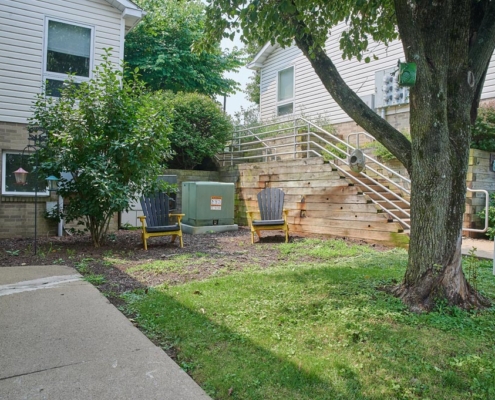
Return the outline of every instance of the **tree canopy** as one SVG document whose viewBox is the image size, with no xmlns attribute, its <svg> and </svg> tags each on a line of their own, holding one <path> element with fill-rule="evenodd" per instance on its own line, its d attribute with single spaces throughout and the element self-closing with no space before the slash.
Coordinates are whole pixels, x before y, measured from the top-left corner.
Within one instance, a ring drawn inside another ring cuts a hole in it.
<svg viewBox="0 0 495 400">
<path fill-rule="evenodd" d="M 242 38 L 247 42 L 277 42 L 282 46 L 289 46 L 294 42 L 306 57 L 326 89 L 343 110 L 359 125 L 370 133 L 404 164 L 411 177 L 411 225 L 408 267 L 403 281 L 392 291 L 416 311 L 431 309 L 439 299 L 467 308 L 484 306 L 487 302 L 466 281 L 461 268 L 461 251 L 462 227 L 466 196 L 466 179 L 471 133 L 489 63 L 495 47 L 495 0 L 443 0 L 432 2 L 428 0 L 345 0 L 336 2 L 296 0 L 209 0 L 207 12 L 207 40 L 203 41 L 203 49 L 221 37 L 234 35 L 242 29 Z M 365 62 L 374 56 L 366 53 L 373 41 L 385 43 L 400 37 L 406 60 L 417 64 L 417 82 L 410 92 L 410 123 L 411 141 L 368 107 L 349 87 L 340 75 L 331 58 L 325 51 L 325 43 L 336 24 L 346 22 L 346 31 L 339 37 L 343 57 L 354 57 Z"/>
<path fill-rule="evenodd" d="M 198 0 L 137 0 L 136 3 L 144 9 L 147 13 L 141 22 L 126 36 L 125 47 L 125 61 L 129 66 L 129 70 L 133 70 L 138 67 L 142 78 L 152 90 L 169 90 L 175 92 L 198 92 L 212 97 L 216 95 L 225 95 L 233 93 L 239 88 L 235 80 L 222 77 L 225 72 L 236 71 L 242 63 L 241 52 L 235 49 L 231 52 L 221 50 L 218 40 L 206 51 L 196 53 L 191 51 L 192 42 L 203 39 L 205 18 L 204 5 Z"/>
</svg>

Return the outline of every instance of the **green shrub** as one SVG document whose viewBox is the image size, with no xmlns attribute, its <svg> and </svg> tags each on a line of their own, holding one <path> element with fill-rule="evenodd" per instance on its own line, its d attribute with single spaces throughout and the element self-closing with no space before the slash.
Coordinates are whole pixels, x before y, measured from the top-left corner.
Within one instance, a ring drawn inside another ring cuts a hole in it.
<svg viewBox="0 0 495 400">
<path fill-rule="evenodd" d="M 338 148 L 342 150 L 342 151 L 338 150 L 330 145 L 326 145 L 325 148 L 328 152 L 323 153 L 323 158 L 325 161 L 329 161 L 334 160 L 337 158 L 344 159 L 346 159 L 348 155 L 347 152 L 348 147 L 344 144 L 339 142 L 335 144 Z"/>
<path fill-rule="evenodd" d="M 212 157 L 223 150 L 228 139 L 232 138 L 233 126 L 229 119 L 222 111 L 217 103 L 209 97 L 196 93 L 182 93 L 174 94 L 165 91 L 161 96 L 173 109 L 172 123 L 173 131 L 169 136 L 172 149 L 175 154 L 168 164 L 170 168 L 186 169 L 190 170 L 202 163 L 205 158 Z"/>
<path fill-rule="evenodd" d="M 374 149 L 373 151 L 374 155 L 381 161 L 384 162 L 395 160 L 397 159 L 384 145 L 379 142 L 375 140 L 376 141 L 369 142 L 362 145 L 361 148 L 370 148 Z M 403 135 L 410 141 L 411 141 L 411 137 L 409 133 L 407 132 L 403 132 Z"/>
<path fill-rule="evenodd" d="M 77 221 L 91 233 L 93 243 L 97 248 L 104 243 L 109 223 L 114 214 L 129 209 L 131 202 L 139 197 L 139 193 L 153 189 L 156 185 L 156 177 L 163 170 L 162 163 L 170 156 L 170 143 L 167 137 L 170 131 L 170 110 L 155 99 L 155 95 L 147 92 L 135 73 L 132 79 L 122 82 L 123 71 L 111 62 L 110 50 L 105 50 L 102 63 L 95 67 L 92 78 L 86 82 L 76 83 L 72 77 L 66 81 L 58 99 L 40 93 L 33 104 L 33 116 L 29 121 L 28 130 L 35 132 L 41 130 L 46 133 L 46 144 L 38 151 L 41 164 L 41 172 L 47 175 L 58 175 L 62 172 L 70 173 L 72 177 L 62 176 L 59 182 L 59 194 L 70 201 L 59 214 L 66 222 Z"/>
<path fill-rule="evenodd" d="M 480 107 L 478 111 L 478 115 L 474 126 L 472 130 L 472 137 L 471 148 L 483 150 L 492 152 L 495 151 L 495 100 Z"/>
</svg>

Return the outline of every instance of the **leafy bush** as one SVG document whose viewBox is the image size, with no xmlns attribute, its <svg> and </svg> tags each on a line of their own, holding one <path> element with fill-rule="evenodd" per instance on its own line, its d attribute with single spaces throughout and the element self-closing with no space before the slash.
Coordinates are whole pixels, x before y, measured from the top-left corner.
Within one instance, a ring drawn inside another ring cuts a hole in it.
<svg viewBox="0 0 495 400">
<path fill-rule="evenodd" d="M 488 224 L 489 226 L 486 233 L 485 233 L 489 238 L 490 240 L 494 240 L 495 234 L 495 193 L 490 194 L 490 199 L 488 211 Z M 486 214 L 486 209 L 477 214 L 484 222 Z"/>
<path fill-rule="evenodd" d="M 128 209 L 131 202 L 143 192 L 156 189 L 158 175 L 162 170 L 162 164 L 170 155 L 170 143 L 167 136 L 170 130 L 170 113 L 163 104 L 154 100 L 154 94 L 146 94 L 143 82 L 139 82 L 136 76 L 131 80 L 122 82 L 123 73 L 110 62 L 110 54 L 107 50 L 103 63 L 96 67 L 91 80 L 78 84 L 71 79 L 65 82 L 59 99 L 48 97 L 43 93 L 37 96 L 29 127 L 30 131 L 43 130 L 46 134 L 46 146 L 39 151 L 42 171 L 48 175 L 58 175 L 62 172 L 70 173 L 59 180 L 59 194 L 70 200 L 60 215 L 66 222 L 79 221 L 91 234 L 93 244 L 97 247 L 104 243 L 109 222 L 114 214 Z"/>
<path fill-rule="evenodd" d="M 374 155 L 381 161 L 386 162 L 398 159 L 384 146 L 384 145 L 379 142 L 375 140 L 375 141 L 370 142 L 366 143 L 361 146 L 363 148 L 370 148 L 374 149 L 373 151 Z M 407 132 L 402 132 L 405 137 L 410 141 L 411 141 L 411 137 L 409 133 Z"/>
<path fill-rule="evenodd" d="M 472 137 L 471 148 L 494 152 L 495 150 L 495 100 L 480 107 L 478 111 L 478 115 L 474 126 L 472 130 Z"/>
<path fill-rule="evenodd" d="M 348 157 L 347 150 L 347 146 L 342 143 L 338 142 L 337 144 L 336 142 L 336 148 L 337 147 L 343 151 L 338 150 L 330 145 L 326 145 L 325 148 L 328 152 L 323 153 L 323 159 L 326 161 L 335 160 L 336 158 L 345 159 Z"/>
<path fill-rule="evenodd" d="M 169 91 L 161 94 L 162 98 L 168 103 L 173 110 L 172 120 L 173 130 L 169 137 L 175 154 L 168 166 L 172 168 L 185 169 L 192 169 L 208 157 L 212 157 L 223 150 L 228 139 L 232 138 L 233 126 L 229 119 L 222 111 L 216 102 L 204 95 L 196 93 L 183 93 L 173 94 Z"/>
</svg>

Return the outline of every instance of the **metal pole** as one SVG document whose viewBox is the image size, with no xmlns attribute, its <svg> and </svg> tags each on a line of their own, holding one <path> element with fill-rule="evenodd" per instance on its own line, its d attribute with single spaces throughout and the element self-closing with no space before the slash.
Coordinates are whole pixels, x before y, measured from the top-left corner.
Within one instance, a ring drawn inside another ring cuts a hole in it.
<svg viewBox="0 0 495 400">
<path fill-rule="evenodd" d="M 57 233 L 59 237 L 62 237 L 63 235 L 63 229 L 64 221 L 61 219 L 58 224 L 58 231 Z M 62 196 L 59 195 L 58 197 L 58 201 L 59 213 L 62 212 L 63 208 L 63 200 Z"/>
<path fill-rule="evenodd" d="M 34 255 L 37 255 L 37 203 L 38 183 L 38 155 L 37 150 L 36 148 L 35 157 L 35 170 L 36 168 L 35 177 L 35 207 L 34 218 L 35 222 L 34 229 Z"/>
</svg>

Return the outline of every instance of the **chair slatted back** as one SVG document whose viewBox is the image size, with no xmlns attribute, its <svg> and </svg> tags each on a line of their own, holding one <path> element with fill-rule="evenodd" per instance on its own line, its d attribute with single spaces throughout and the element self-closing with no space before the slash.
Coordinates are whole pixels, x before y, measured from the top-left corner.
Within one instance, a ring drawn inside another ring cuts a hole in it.
<svg viewBox="0 0 495 400">
<path fill-rule="evenodd" d="M 146 223 L 148 227 L 165 226 L 170 225 L 169 218 L 169 199 L 168 195 L 162 192 L 158 192 L 153 195 L 149 197 L 142 196 L 140 200 L 144 215 L 146 216 Z"/>
<path fill-rule="evenodd" d="M 285 193 L 281 189 L 275 188 L 266 188 L 261 191 L 257 194 L 258 204 L 262 220 L 275 220 L 282 219 L 284 200 Z"/>
</svg>

